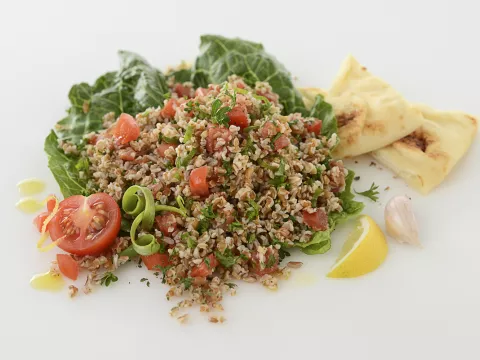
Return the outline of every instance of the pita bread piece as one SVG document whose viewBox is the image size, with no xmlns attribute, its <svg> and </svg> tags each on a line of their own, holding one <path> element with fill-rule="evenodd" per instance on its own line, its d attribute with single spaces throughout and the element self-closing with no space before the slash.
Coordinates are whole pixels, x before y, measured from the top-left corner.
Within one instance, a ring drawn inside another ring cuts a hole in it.
<svg viewBox="0 0 480 360">
<path fill-rule="evenodd" d="M 379 78 L 368 72 L 353 56 L 349 56 L 344 62 L 339 73 L 327 95 L 325 100 L 333 105 L 339 126 L 338 135 L 340 139 L 340 143 L 334 153 L 335 158 L 351 157 L 360 155 L 386 146 L 408 135 L 420 126 L 423 120 L 422 116 L 419 111 L 413 108 L 396 90 Z"/>
<path fill-rule="evenodd" d="M 418 130 L 398 141 L 384 148 L 372 152 L 373 157 L 392 170 L 406 181 L 412 187 L 424 194 L 428 194 L 433 189 L 441 183 L 470 147 L 477 132 L 477 120 L 472 116 L 459 112 L 447 112 L 434 110 L 424 105 L 414 105 L 415 108 L 422 112 L 425 119 L 424 123 Z"/>
</svg>

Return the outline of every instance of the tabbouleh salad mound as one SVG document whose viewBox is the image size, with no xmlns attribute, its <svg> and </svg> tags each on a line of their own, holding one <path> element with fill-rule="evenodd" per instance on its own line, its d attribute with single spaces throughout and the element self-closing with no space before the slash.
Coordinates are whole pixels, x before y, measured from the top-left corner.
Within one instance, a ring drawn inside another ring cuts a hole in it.
<svg viewBox="0 0 480 360">
<path fill-rule="evenodd" d="M 218 307 L 224 293 L 233 287 L 232 280 L 258 281 L 270 289 L 276 289 L 278 278 L 287 275 L 288 270 L 282 263 L 290 248 L 297 247 L 307 254 L 322 254 L 330 249 L 330 235 L 337 223 L 361 211 L 363 204 L 354 201 L 350 189 L 353 173 L 345 169 L 341 160 L 333 160 L 329 153 L 337 145 L 336 122 L 331 106 L 318 96 L 312 109 L 289 113 L 298 100 L 296 91 L 284 77 L 281 84 L 276 79 L 285 70 L 271 59 L 276 68 L 269 82 L 257 80 L 266 75 L 237 72 L 225 77 L 225 81 L 200 86 L 206 75 L 192 76 L 187 68 L 176 71 L 165 78 L 135 54 L 123 53 L 122 71 L 103 75 L 92 87 L 83 83 L 71 89 L 72 108 L 47 139 L 45 148 L 49 156 L 49 165 L 66 198 L 59 204 L 51 204 L 37 225 L 44 234 L 48 228 L 53 242 L 72 255 L 58 264 L 64 275 L 69 261 L 90 271 L 84 291 L 88 292 L 94 283 L 108 285 L 118 279 L 112 272 L 130 259 L 141 259 L 148 269 L 157 272 L 170 287 L 167 297 L 189 294 L 189 299 L 182 305 L 196 303 L 206 306 Z M 262 48 L 246 42 L 216 37 L 234 52 L 239 41 L 242 50 L 269 59 Z M 153 93 L 159 95 L 153 100 L 162 106 L 146 106 Z M 136 86 L 124 87 L 132 78 Z M 118 108 L 108 108 L 111 103 L 122 105 Z M 197 69 L 205 62 L 197 60 Z M 223 59 L 224 53 L 218 55 L 218 62 Z M 138 112 L 135 118 L 127 113 Z M 150 85 L 154 77 L 156 87 Z M 204 53 L 213 49 L 206 46 Z"/>
</svg>

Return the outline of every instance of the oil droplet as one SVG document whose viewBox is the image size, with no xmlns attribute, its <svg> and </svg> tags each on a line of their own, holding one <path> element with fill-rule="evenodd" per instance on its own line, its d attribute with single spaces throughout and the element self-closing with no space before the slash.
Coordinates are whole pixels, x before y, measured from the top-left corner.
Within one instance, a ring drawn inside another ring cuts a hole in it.
<svg viewBox="0 0 480 360">
<path fill-rule="evenodd" d="M 44 201 L 40 201 L 34 198 L 30 197 L 27 197 L 22 199 L 16 203 L 16 207 L 21 211 L 30 214 L 35 213 L 43 209 L 45 205 Z"/>
<path fill-rule="evenodd" d="M 296 285 L 301 286 L 311 286 L 318 282 L 318 277 L 315 275 L 311 273 L 305 272 L 296 272 L 295 271 L 293 280 Z"/>
<path fill-rule="evenodd" d="M 61 275 L 59 274 L 53 273 L 49 271 L 45 273 L 34 275 L 30 281 L 30 285 L 36 290 L 49 291 L 56 292 L 54 291 L 59 291 L 64 287 L 65 283 Z"/>
<path fill-rule="evenodd" d="M 38 194 L 44 191 L 46 186 L 44 182 L 40 180 L 35 178 L 30 178 L 32 179 L 27 179 L 20 181 L 17 185 L 17 187 L 21 195 L 28 196 Z"/>
</svg>

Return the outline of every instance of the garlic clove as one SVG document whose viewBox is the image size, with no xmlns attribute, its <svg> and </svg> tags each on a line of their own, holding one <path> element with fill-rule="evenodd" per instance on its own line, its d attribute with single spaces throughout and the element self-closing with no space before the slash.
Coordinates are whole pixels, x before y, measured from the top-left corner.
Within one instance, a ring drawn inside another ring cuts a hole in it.
<svg viewBox="0 0 480 360">
<path fill-rule="evenodd" d="M 385 222 L 387 234 L 396 240 L 400 243 L 405 243 L 417 246 L 422 247 L 418 237 L 418 225 L 414 214 L 411 200 L 406 196 L 396 196 L 389 200 L 385 208 Z"/>
</svg>

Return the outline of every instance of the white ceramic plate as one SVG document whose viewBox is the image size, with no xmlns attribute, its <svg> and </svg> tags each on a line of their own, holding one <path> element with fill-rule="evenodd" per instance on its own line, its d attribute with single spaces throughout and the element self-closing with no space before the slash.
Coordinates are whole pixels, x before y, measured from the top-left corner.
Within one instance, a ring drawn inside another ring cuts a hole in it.
<svg viewBox="0 0 480 360">
<path fill-rule="evenodd" d="M 79 359 L 216 358 L 229 359 L 318 358 L 397 359 L 442 358 L 479 359 L 478 341 L 480 316 L 479 261 L 480 148 L 477 141 L 444 183 L 428 197 L 419 196 L 387 170 L 369 166 L 371 159 L 365 157 L 350 165 L 362 179 L 354 184 L 356 190 L 367 189 L 374 180 L 381 188 L 379 204 L 365 199 L 366 211 L 383 227 L 383 206 L 395 194 L 411 195 L 418 219 L 423 250 L 391 243 L 388 258 L 378 271 L 354 280 L 333 280 L 324 278 L 342 246 L 348 225 L 334 231 L 332 251 L 322 256 L 293 255 L 305 264 L 273 294 L 259 285 L 241 284 L 235 297 L 226 296 L 224 303 L 226 324 L 212 325 L 194 308 L 190 323 L 181 327 L 167 312 L 176 303 L 165 301 L 166 287 L 145 270 L 130 266 L 119 270 L 119 282 L 108 288 L 99 288 L 94 294 L 70 300 L 65 292 L 56 294 L 33 291 L 28 284 L 32 275 L 47 270 L 53 253 L 38 253 L 34 246 L 38 235 L 31 224 L 32 217 L 19 213 L 13 206 L 19 198 L 15 185 L 19 180 L 34 176 L 48 181 L 48 193 L 59 193 L 47 166 L 42 143 L 52 125 L 63 116 L 69 88 L 74 82 L 93 81 L 100 73 L 117 68 L 116 49 L 136 50 L 159 68 L 196 56 L 199 34 L 216 33 L 259 41 L 298 77 L 298 85 L 328 87 L 343 59 L 350 51 L 374 73 L 380 75 L 413 102 L 424 102 L 436 108 L 461 110 L 480 115 L 478 28 L 478 5 L 472 1 L 405 1 L 391 5 L 384 1 L 307 2 L 297 1 L 286 4 L 254 1 L 235 3 L 220 1 L 145 2 L 110 1 L 2 3 L 0 61 L 2 126 L 0 186 L 2 190 L 1 206 L 2 276 L 0 303 L 0 357 L 6 359 Z M 138 280 L 147 276 L 153 285 L 149 288 Z"/>
</svg>

